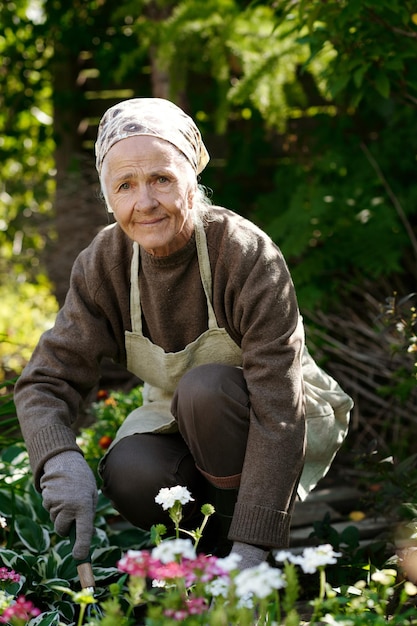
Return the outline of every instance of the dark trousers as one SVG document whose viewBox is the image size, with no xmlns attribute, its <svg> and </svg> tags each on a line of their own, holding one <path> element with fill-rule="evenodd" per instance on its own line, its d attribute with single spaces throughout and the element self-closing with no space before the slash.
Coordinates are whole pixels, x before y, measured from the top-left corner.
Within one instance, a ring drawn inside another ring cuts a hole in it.
<svg viewBox="0 0 417 626">
<path fill-rule="evenodd" d="M 179 433 L 171 434 L 137 434 L 123 438 L 109 453 L 101 469 L 103 483 L 102 490 L 122 516 L 134 525 L 146 530 L 156 523 L 169 524 L 168 514 L 155 502 L 155 498 L 161 488 L 179 485 L 187 487 L 195 501 L 184 508 L 185 520 L 194 518 L 203 503 L 212 501 L 212 487 L 231 491 L 236 499 L 246 447 L 249 425 L 249 396 L 241 368 L 215 364 L 209 364 L 194 368 L 183 376 L 174 395 L 171 410 L 177 422 Z"/>
</svg>

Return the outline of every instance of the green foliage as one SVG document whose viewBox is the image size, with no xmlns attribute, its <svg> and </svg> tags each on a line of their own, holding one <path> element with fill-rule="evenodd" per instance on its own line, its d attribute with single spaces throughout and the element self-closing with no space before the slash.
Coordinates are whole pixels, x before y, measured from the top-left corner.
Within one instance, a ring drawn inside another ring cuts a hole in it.
<svg viewBox="0 0 417 626">
<path fill-rule="evenodd" d="M 9 285 L 0 286 L 0 297 L 2 304 L 0 315 L 0 380 L 13 373 L 19 374 L 29 359 L 42 333 L 53 325 L 53 321 L 57 310 L 57 304 L 55 299 L 51 294 L 50 285 L 45 281 L 38 281 L 37 284 L 24 282 L 18 283 L 12 292 Z"/>
<path fill-rule="evenodd" d="M 377 515 L 390 515 L 394 517 L 400 514 L 408 522 L 410 509 L 402 506 L 406 503 L 411 503 L 415 501 L 415 495 L 417 487 L 417 454 L 415 453 L 402 460 L 398 460 L 390 456 L 385 457 L 380 454 L 374 454 L 369 458 L 363 457 L 358 465 L 362 472 L 365 480 L 369 483 L 377 485 L 377 489 L 369 493 L 367 503 Z"/>
<path fill-rule="evenodd" d="M 0 72 L 0 278 L 3 285 L 8 281 L 10 268 L 22 278 L 28 277 L 32 280 L 40 272 L 38 254 L 45 244 L 44 235 L 40 232 L 45 214 L 51 210 L 54 185 L 52 180 L 54 163 L 52 155 L 54 147 L 52 136 L 52 79 L 48 66 L 52 53 L 52 47 L 48 45 L 43 36 L 42 25 L 31 20 L 30 3 L 24 0 L 18 0 L 14 3 L 0 3 L 2 26 L 0 37 L 0 54 L 4 71 Z"/>
<path fill-rule="evenodd" d="M 256 218 L 279 244 L 290 265 L 302 308 L 308 308 L 346 299 L 351 285 L 360 284 L 365 280 L 376 281 L 381 277 L 402 273 L 406 256 L 415 255 L 407 226 L 392 196 L 403 209 L 406 216 L 411 220 L 417 196 L 417 189 L 413 175 L 417 145 L 414 137 L 410 138 L 407 129 L 413 115 L 413 110 L 395 112 L 389 119 L 374 117 L 364 136 L 358 131 L 356 118 L 334 119 L 324 116 L 318 119 L 314 142 L 308 141 L 308 151 L 315 155 L 297 166 L 289 159 L 283 160 L 275 175 L 275 190 L 259 197 Z M 362 140 L 367 141 L 371 135 L 370 149 L 382 173 L 386 174 L 391 184 L 389 194 L 384 180 L 376 173 L 370 160 L 368 150 L 364 151 Z M 394 159 L 394 145 L 408 145 L 400 157 Z"/>
<path fill-rule="evenodd" d="M 13 397 L 13 390 L 14 380 L 8 380 L 0 383 L 0 449 L 13 444 L 17 441 L 21 441 L 21 434 L 19 429 Z"/>
<path fill-rule="evenodd" d="M 112 522 L 115 512 L 104 497 L 100 494 L 95 524 L 96 530 L 92 547 L 92 562 L 97 585 L 94 598 L 105 613 L 105 617 L 95 616 L 84 619 L 87 599 L 85 592 L 79 593 L 76 568 L 71 553 L 72 542 L 55 534 L 47 512 L 43 507 L 40 494 L 35 491 L 24 444 L 18 440 L 14 445 L 7 446 L 0 454 L 0 565 L 20 574 L 20 581 L 7 581 L 3 586 L 8 593 L 15 595 L 22 594 L 43 612 L 30 622 L 31 626 L 83 623 L 110 625 L 123 623 L 132 607 L 138 604 L 138 592 L 143 601 L 149 602 L 148 618 L 156 620 L 155 624 L 168 623 L 162 607 L 170 608 L 183 600 L 172 577 L 166 590 L 145 591 L 144 581 L 133 574 L 128 580 L 115 566 L 126 550 L 140 550 L 149 545 L 149 534 L 133 528 L 118 530 Z M 341 554 L 337 565 L 327 566 L 325 578 L 323 568 L 319 569 L 319 578 L 296 571 L 293 563 L 286 563 L 284 568 L 287 584 L 282 594 L 260 604 L 260 619 L 273 619 L 287 626 L 298 626 L 302 623 L 295 607 L 300 592 L 315 599 L 312 603 L 317 617 L 331 616 L 329 623 L 362 624 L 366 612 L 367 623 L 402 625 L 409 617 L 411 625 L 413 613 L 406 603 L 417 590 L 413 587 L 399 586 L 395 570 L 384 569 L 386 556 L 386 542 L 374 542 L 361 546 L 358 530 L 353 524 L 338 534 L 327 517 L 314 524 L 314 542 L 328 543 Z M 377 465 L 383 473 L 383 488 L 378 493 L 383 510 L 401 503 L 405 524 L 402 535 L 409 541 L 416 528 L 416 507 L 414 503 L 416 485 L 415 456 L 397 466 L 388 463 Z M 91 413 L 97 420 L 97 428 L 91 428 L 91 438 L 84 451 L 93 468 L 104 450 L 98 443 L 103 436 L 110 437 L 129 411 L 142 404 L 141 388 L 136 388 L 127 394 L 98 392 L 101 399 L 91 405 Z M 221 617 L 228 605 L 233 623 L 252 623 L 249 610 L 235 607 L 236 596 L 231 596 L 225 605 L 219 598 L 217 607 L 210 615 L 208 624 L 222 624 Z M 14 412 L 11 398 L 5 398 L 4 407 L 8 414 Z M 369 464 L 364 469 L 363 476 L 375 482 L 375 472 L 369 475 Z M 399 595 L 393 604 L 392 589 L 399 587 Z M 175 502 L 170 513 L 180 520 Z M 189 616 L 189 624 L 199 623 L 197 617 Z M 281 622 L 279 605 L 284 613 Z M 317 581 L 320 595 L 316 598 Z M 212 507 L 204 513 L 210 516 Z"/>
<path fill-rule="evenodd" d="M 323 76 L 330 97 L 354 108 L 363 100 L 374 107 L 382 100 L 393 96 L 398 102 L 417 105 L 417 70 L 414 62 L 417 27 L 415 15 L 415 3 L 410 0 L 381 1 L 377 0 L 345 0 L 341 2 L 334 0 L 324 3 L 319 0 L 308 1 L 302 0 L 298 4 L 298 18 L 307 31 L 301 39 L 301 43 L 308 43 L 311 51 L 310 60 L 330 44 L 336 53 L 324 69 Z M 284 2 L 278 4 L 285 5 L 287 11 L 293 11 L 292 3 Z"/>
<path fill-rule="evenodd" d="M 52 620 L 58 616 L 66 623 L 73 623 L 77 607 L 68 596 L 63 595 L 62 589 L 76 588 L 78 584 L 76 565 L 71 553 L 72 545 L 68 539 L 62 539 L 55 534 L 47 512 L 43 507 L 40 494 L 35 491 L 29 465 L 27 453 L 23 444 L 19 442 L 4 449 L 0 455 L 0 548 L 0 567 L 6 567 L 19 573 L 21 577 L 19 584 L 15 583 L 7 585 L 6 591 L 13 594 L 20 593 L 42 610 L 42 621 L 36 622 L 43 625 L 59 623 Z M 134 531 L 113 529 L 107 526 L 107 517 L 114 515 L 114 511 L 107 500 L 100 494 L 95 523 L 96 531 L 92 546 L 92 559 L 94 574 L 97 584 L 97 598 L 103 596 L 105 592 L 102 586 L 109 584 L 117 573 L 116 564 L 126 548 L 141 548 L 148 543 L 148 534 L 136 529 Z"/>
<path fill-rule="evenodd" d="M 91 427 L 82 429 L 77 441 L 82 450 L 87 461 L 97 477 L 99 476 L 97 470 L 100 459 L 113 440 L 117 431 L 129 413 L 138 407 L 142 405 L 142 387 L 136 387 L 128 393 L 113 391 L 109 393 L 103 390 L 98 392 L 98 400 L 90 405 L 88 412 L 94 419 Z"/>
</svg>

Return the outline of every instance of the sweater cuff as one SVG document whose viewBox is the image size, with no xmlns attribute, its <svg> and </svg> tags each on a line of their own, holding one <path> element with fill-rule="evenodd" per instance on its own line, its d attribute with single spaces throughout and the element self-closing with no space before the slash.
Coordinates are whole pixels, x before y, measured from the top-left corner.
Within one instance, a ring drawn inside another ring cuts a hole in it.
<svg viewBox="0 0 417 626">
<path fill-rule="evenodd" d="M 277 547 L 284 548 L 289 545 L 291 515 L 282 511 L 279 511 L 260 506 L 250 506 L 240 503 L 236 503 L 232 521 L 228 537 L 232 540 L 259 546 L 265 546 L 269 548 L 273 548 Z"/>
<path fill-rule="evenodd" d="M 61 424 L 54 424 L 40 430 L 27 444 L 27 448 L 34 478 L 35 486 L 38 491 L 41 491 L 40 486 L 40 479 L 43 473 L 43 468 L 46 461 L 62 451 L 74 450 L 82 454 L 81 450 L 77 444 L 74 432 L 68 427 Z"/>
</svg>

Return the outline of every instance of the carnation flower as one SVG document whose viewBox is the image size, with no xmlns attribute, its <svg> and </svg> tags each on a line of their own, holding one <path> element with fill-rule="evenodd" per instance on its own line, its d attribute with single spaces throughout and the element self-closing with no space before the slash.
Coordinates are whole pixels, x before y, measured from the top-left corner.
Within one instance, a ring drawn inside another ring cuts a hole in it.
<svg viewBox="0 0 417 626">
<path fill-rule="evenodd" d="M 164 610 L 164 614 L 166 617 L 174 619 L 176 621 L 183 621 L 188 617 L 192 615 L 199 615 L 203 613 L 207 610 L 208 606 L 207 600 L 202 597 L 197 597 L 191 596 L 186 599 L 184 603 L 181 607 L 171 608 L 167 608 Z"/>
<path fill-rule="evenodd" d="M 230 585 L 230 579 L 225 576 L 216 578 L 207 583 L 205 587 L 207 593 L 214 597 L 220 597 L 227 598 Z"/>
<path fill-rule="evenodd" d="M 230 553 L 229 555 L 223 558 L 217 558 L 217 565 L 221 568 L 223 572 L 227 573 L 233 571 L 237 569 L 242 557 L 239 555 L 234 553 Z"/>
<path fill-rule="evenodd" d="M 196 555 L 195 550 L 190 539 L 171 539 L 163 542 L 153 549 L 151 555 L 153 559 L 161 561 L 161 563 L 168 563 L 172 561 L 176 561 L 178 557 L 189 559 L 195 559 Z"/>
<path fill-rule="evenodd" d="M 151 560 L 151 554 L 147 551 L 130 550 L 118 561 L 117 566 L 120 571 L 125 572 L 131 575 L 144 578 L 148 576 L 148 572 Z"/>
<path fill-rule="evenodd" d="M 214 556 L 210 556 L 203 554 L 198 554 L 194 560 L 188 562 L 187 567 L 187 571 L 185 575 L 185 580 L 186 586 L 190 587 L 197 582 L 201 582 L 205 583 L 210 581 L 217 576 L 224 574 L 224 571 L 219 564 L 219 559 Z"/>
<path fill-rule="evenodd" d="M 281 570 L 275 568 L 271 568 L 267 563 L 263 562 L 258 566 L 246 569 L 238 573 L 235 578 L 236 590 L 237 595 L 242 598 L 251 594 L 259 598 L 265 598 L 272 593 L 273 590 L 283 588 L 286 584 L 285 578 Z"/>
<path fill-rule="evenodd" d="M 317 547 L 311 547 L 305 548 L 302 556 L 294 557 L 292 558 L 292 562 L 299 564 L 303 570 L 304 573 L 311 574 L 315 573 L 319 568 L 328 565 L 337 563 L 337 557 L 341 556 L 341 553 L 335 552 L 330 544 L 325 544 Z"/>
<path fill-rule="evenodd" d="M 175 561 L 172 561 L 167 563 L 163 563 L 157 562 L 149 568 L 149 574 L 151 578 L 159 580 L 167 580 L 179 578 L 184 578 L 186 574 L 186 569 L 184 565 Z"/>
<path fill-rule="evenodd" d="M 288 550 L 281 550 L 277 552 L 276 552 L 274 556 L 275 560 L 280 563 L 282 563 L 286 561 L 295 563 L 297 559 L 293 553 Z"/>
<path fill-rule="evenodd" d="M 164 488 L 160 489 L 159 494 L 154 498 L 156 503 L 161 505 L 164 510 L 169 510 L 178 502 L 183 505 L 195 500 L 193 499 L 188 489 L 185 487 L 177 485 L 177 486 L 169 488 Z"/>
<path fill-rule="evenodd" d="M 9 570 L 5 567 L 1 567 L 0 570 L 0 581 L 4 581 L 19 582 L 20 580 L 20 575 L 13 570 Z"/>
</svg>

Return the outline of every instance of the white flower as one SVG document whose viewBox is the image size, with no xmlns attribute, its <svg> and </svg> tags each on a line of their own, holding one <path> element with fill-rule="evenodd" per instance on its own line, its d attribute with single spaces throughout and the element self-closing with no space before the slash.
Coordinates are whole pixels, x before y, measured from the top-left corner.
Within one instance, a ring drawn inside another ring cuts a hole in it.
<svg viewBox="0 0 417 626">
<path fill-rule="evenodd" d="M 166 564 L 177 560 L 178 555 L 183 558 L 194 559 L 196 558 L 196 553 L 194 548 L 190 539 L 175 539 L 171 540 L 167 540 L 162 542 L 152 550 L 152 557 Z"/>
<path fill-rule="evenodd" d="M 228 595 L 228 591 L 230 587 L 230 580 L 225 577 L 220 577 L 212 580 L 205 585 L 205 589 L 208 594 L 216 597 L 220 596 L 226 599 Z"/>
<path fill-rule="evenodd" d="M 297 559 L 293 553 L 287 550 L 280 550 L 274 554 L 275 561 L 282 563 L 286 561 L 291 562 L 296 562 Z"/>
<path fill-rule="evenodd" d="M 152 587 L 157 588 L 165 588 L 166 586 L 166 581 L 164 580 L 153 579 L 152 582 Z"/>
<path fill-rule="evenodd" d="M 341 556 L 341 553 L 335 552 L 330 544 L 326 544 L 316 547 L 309 547 L 304 549 L 302 557 L 294 557 L 292 561 L 299 564 L 305 573 L 310 574 L 315 573 L 318 568 L 327 565 L 337 563 L 337 557 Z"/>
<path fill-rule="evenodd" d="M 7 522 L 5 518 L 1 516 L 0 517 L 0 527 L 4 529 L 5 528 L 7 527 Z"/>
<path fill-rule="evenodd" d="M 254 608 L 253 595 L 250 593 L 248 593 L 239 599 L 237 603 L 237 607 L 238 609 L 245 608 L 250 610 Z"/>
<path fill-rule="evenodd" d="M 217 564 L 223 571 L 228 572 L 238 569 L 238 565 L 242 558 L 239 554 L 231 553 L 229 555 L 223 558 L 217 558 Z"/>
<path fill-rule="evenodd" d="M 155 502 L 163 507 L 164 510 L 169 510 L 174 506 L 176 502 L 180 502 L 183 505 L 195 500 L 191 496 L 189 490 L 185 487 L 179 485 L 171 488 L 161 488 L 158 494 L 155 498 Z"/>
<path fill-rule="evenodd" d="M 263 562 L 258 566 L 246 569 L 238 573 L 235 578 L 236 590 L 237 595 L 241 598 L 245 597 L 248 593 L 260 598 L 266 598 L 275 589 L 281 589 L 287 584 L 281 570 L 270 567 L 267 563 Z"/>
</svg>

